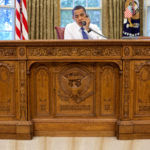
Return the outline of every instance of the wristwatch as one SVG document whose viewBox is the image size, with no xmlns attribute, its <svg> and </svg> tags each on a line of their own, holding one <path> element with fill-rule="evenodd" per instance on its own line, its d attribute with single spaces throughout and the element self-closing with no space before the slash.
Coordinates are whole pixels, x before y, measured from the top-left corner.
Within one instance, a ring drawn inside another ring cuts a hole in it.
<svg viewBox="0 0 150 150">
<path fill-rule="evenodd" d="M 92 31 L 90 28 L 87 32 L 88 32 L 88 33 Z"/>
</svg>

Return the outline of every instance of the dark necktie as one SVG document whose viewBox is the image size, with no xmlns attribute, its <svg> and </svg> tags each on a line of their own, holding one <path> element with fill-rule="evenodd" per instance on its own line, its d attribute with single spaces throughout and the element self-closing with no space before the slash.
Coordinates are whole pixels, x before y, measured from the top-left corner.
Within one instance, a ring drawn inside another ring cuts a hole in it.
<svg viewBox="0 0 150 150">
<path fill-rule="evenodd" d="M 84 30 L 84 28 L 82 26 L 81 28 L 83 39 L 88 39 L 88 36 Z"/>
</svg>

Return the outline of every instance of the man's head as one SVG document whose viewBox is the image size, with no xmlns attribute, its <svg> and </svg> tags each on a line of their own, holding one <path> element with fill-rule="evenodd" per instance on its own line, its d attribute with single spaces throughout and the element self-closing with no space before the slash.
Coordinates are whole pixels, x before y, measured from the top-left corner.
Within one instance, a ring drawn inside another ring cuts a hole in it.
<svg viewBox="0 0 150 150">
<path fill-rule="evenodd" d="M 72 18 L 75 20 L 73 21 L 77 21 L 75 22 L 80 26 L 82 26 L 82 20 L 83 22 L 86 16 L 86 11 L 84 7 L 79 5 L 79 6 L 74 7 L 74 9 L 72 11 Z"/>
</svg>

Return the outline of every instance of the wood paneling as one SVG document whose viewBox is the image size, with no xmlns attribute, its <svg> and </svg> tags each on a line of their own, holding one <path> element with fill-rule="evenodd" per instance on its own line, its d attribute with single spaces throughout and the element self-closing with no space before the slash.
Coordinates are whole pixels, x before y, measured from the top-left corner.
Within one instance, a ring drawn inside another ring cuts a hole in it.
<svg viewBox="0 0 150 150">
<path fill-rule="evenodd" d="M 0 95 L 0 119 L 3 118 L 5 119 L 3 120 L 8 120 L 12 119 L 12 120 L 16 118 L 16 114 L 15 110 L 17 101 L 17 94 L 16 96 L 17 87 L 15 79 L 16 79 L 17 75 L 16 70 L 17 72 L 17 67 L 15 62 L 9 62 L 3 61 L 1 62 L 0 63 Z"/>
<path fill-rule="evenodd" d="M 33 135 L 38 136 L 117 136 L 118 139 L 150 138 L 150 60 L 150 40 L 138 39 L 140 40 L 119 40 L 83 41 L 56 40 L 46 41 L 9 41 L 0 41 L 0 138 L 27 139 L 31 139 Z"/>
</svg>

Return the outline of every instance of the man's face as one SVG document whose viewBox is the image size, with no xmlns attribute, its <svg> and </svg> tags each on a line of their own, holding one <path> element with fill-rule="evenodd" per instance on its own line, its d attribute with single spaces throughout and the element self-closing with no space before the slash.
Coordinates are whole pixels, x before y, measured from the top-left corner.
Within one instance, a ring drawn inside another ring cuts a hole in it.
<svg viewBox="0 0 150 150">
<path fill-rule="evenodd" d="M 77 9 L 79 10 L 75 10 L 74 13 L 73 18 L 80 27 L 82 26 L 82 21 L 84 21 L 84 19 L 86 16 L 86 14 L 84 10 L 82 9 Z"/>
</svg>

